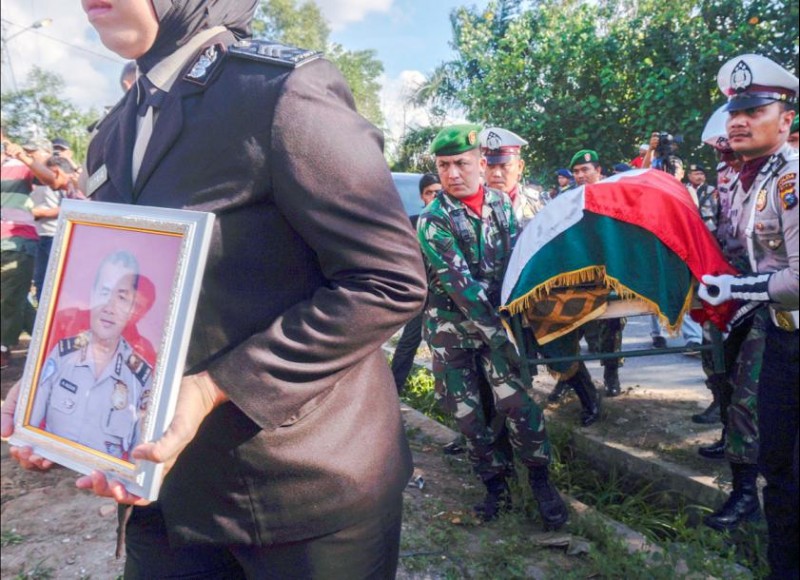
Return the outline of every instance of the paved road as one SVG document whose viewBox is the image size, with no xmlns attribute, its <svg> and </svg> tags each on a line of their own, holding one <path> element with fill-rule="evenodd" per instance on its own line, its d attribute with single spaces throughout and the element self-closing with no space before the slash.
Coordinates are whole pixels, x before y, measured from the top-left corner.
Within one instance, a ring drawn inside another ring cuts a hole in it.
<svg viewBox="0 0 800 580">
<path fill-rule="evenodd" d="M 623 388 L 636 386 L 675 398 L 697 401 L 701 403 L 711 402 L 711 395 L 704 382 L 705 376 L 702 370 L 699 356 L 688 356 L 684 354 L 664 354 L 662 355 L 627 358 L 620 372 L 620 379 Z M 648 316 L 629 316 L 623 335 L 623 351 L 653 347 L 650 335 L 650 322 Z M 602 382 L 603 371 L 598 361 L 589 361 L 587 365 L 594 379 Z M 684 347 L 684 339 L 680 335 L 674 338 L 667 337 L 668 347 Z"/>
</svg>

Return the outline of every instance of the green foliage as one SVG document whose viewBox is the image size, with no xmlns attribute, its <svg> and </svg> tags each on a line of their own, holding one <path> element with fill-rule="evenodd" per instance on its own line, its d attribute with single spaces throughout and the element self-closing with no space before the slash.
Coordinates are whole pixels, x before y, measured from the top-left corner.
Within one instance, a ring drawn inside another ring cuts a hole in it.
<svg viewBox="0 0 800 580">
<path fill-rule="evenodd" d="M 66 139 L 70 143 L 75 161 L 79 161 L 84 158 L 89 139 L 88 126 L 100 116 L 96 111 L 82 111 L 76 106 L 63 98 L 64 88 L 64 79 L 59 75 L 34 67 L 29 74 L 23 88 L 17 92 L 7 91 L 2 92 L 2 119 L 10 138 L 21 143 L 33 136 L 43 136 L 52 139 L 58 137 Z"/>
<path fill-rule="evenodd" d="M 401 395 L 401 399 L 410 406 L 439 422 L 453 429 L 455 424 L 452 418 L 447 414 L 442 412 L 438 406 L 435 398 L 434 381 L 432 374 L 426 369 L 422 367 L 417 367 L 410 375 L 406 382 L 405 387 Z"/>
<path fill-rule="evenodd" d="M 25 538 L 21 535 L 14 529 L 11 530 L 3 530 L 0 536 L 0 547 L 5 547 L 20 544 L 24 542 Z"/>
<path fill-rule="evenodd" d="M 262 0 L 256 13 L 253 23 L 254 35 L 291 45 L 324 52 L 329 59 L 339 68 L 351 88 L 358 112 L 377 126 L 383 126 L 384 120 L 380 105 L 379 93 L 381 88 L 378 79 L 383 72 L 383 65 L 375 56 L 375 50 L 349 51 L 340 45 L 330 42 L 330 28 L 318 6 L 311 0 L 302 3 L 297 0 Z"/>
<path fill-rule="evenodd" d="M 722 63 L 740 53 L 759 53 L 797 71 L 798 31 L 798 3 L 778 3 L 767 0 L 678 0 L 668 3 L 657 0 L 606 0 L 598 2 L 577 2 L 573 0 L 492 0 L 485 9 L 463 6 L 451 14 L 456 59 L 439 67 L 418 92 L 417 100 L 439 108 L 443 102 L 463 107 L 472 121 L 503 126 L 522 135 L 531 143 L 524 155 L 536 181 L 552 182 L 553 170 L 566 164 L 574 152 L 585 147 L 598 150 L 605 167 L 634 157 L 638 143 L 645 142 L 651 131 L 660 130 L 683 135 L 685 142 L 680 151 L 682 157 L 714 165 L 711 148 L 701 146 L 700 135 L 706 120 L 723 101 L 716 84 L 716 74 Z"/>
<path fill-rule="evenodd" d="M 428 153 L 429 146 L 440 129 L 438 125 L 409 129 L 402 137 L 396 151 L 396 158 L 392 166 L 392 171 L 418 173 L 436 172 L 432 158 Z"/>
</svg>

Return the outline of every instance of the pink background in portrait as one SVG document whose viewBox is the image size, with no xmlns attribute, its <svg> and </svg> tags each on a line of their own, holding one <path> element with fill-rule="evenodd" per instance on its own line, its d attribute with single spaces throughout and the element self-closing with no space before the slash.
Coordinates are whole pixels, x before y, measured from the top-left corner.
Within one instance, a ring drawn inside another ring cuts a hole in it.
<svg viewBox="0 0 800 580">
<path fill-rule="evenodd" d="M 74 224 L 61 284 L 58 293 L 54 319 L 54 328 L 58 326 L 58 316 L 67 309 L 74 308 L 88 310 L 91 290 L 100 264 L 105 257 L 116 251 L 123 250 L 131 253 L 138 260 L 141 277 L 149 278 L 155 288 L 155 299 L 151 307 L 137 323 L 138 332 L 157 350 L 160 345 L 182 240 L 181 236 L 166 235 L 155 232 L 145 232 L 92 225 Z M 53 336 L 47 338 L 47 353 L 63 336 Z M 148 362 L 155 364 L 155 360 Z"/>
</svg>

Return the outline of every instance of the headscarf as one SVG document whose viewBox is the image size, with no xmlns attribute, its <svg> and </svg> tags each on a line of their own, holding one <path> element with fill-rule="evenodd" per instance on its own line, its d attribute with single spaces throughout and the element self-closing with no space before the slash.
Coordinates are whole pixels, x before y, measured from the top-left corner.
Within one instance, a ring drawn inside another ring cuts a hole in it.
<svg viewBox="0 0 800 580">
<path fill-rule="evenodd" d="M 159 23 L 158 33 L 152 47 L 136 61 L 140 69 L 144 74 L 153 66 L 185 43 L 199 32 L 219 25 L 224 26 L 232 32 L 237 39 L 248 38 L 251 34 L 250 25 L 256 8 L 258 4 L 257 0 L 151 0 Z"/>
</svg>

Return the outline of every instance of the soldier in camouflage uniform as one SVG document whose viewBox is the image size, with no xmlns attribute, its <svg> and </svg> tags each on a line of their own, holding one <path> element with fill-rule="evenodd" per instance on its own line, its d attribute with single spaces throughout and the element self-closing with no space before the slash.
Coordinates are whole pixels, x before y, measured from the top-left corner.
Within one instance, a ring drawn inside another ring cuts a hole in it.
<svg viewBox="0 0 800 580">
<path fill-rule="evenodd" d="M 800 336 L 798 310 L 800 299 L 798 240 L 800 229 L 798 214 L 798 177 L 800 166 L 797 150 L 786 144 L 800 89 L 798 78 L 771 60 L 759 55 L 749 54 L 733 58 L 724 64 L 718 75 L 719 88 L 729 97 L 726 128 L 730 146 L 743 160 L 743 167 L 732 187 L 730 214 L 730 235 L 746 249 L 750 271 L 736 276 L 707 274 L 702 277 L 698 297 L 713 305 L 733 299 L 766 306 L 770 317 L 765 327 L 764 352 L 758 383 L 757 407 L 759 430 L 758 469 L 768 481 L 763 494 L 769 534 L 768 557 L 772 578 L 799 578 L 800 558 L 798 552 L 800 508 L 797 467 L 798 447 L 798 374 L 800 363 Z M 751 465 L 731 463 L 734 490 L 725 506 L 740 519 L 757 517 L 759 510 L 755 471 Z"/>
<path fill-rule="evenodd" d="M 485 502 L 475 510 L 487 522 L 510 506 L 510 493 L 506 479 L 514 473 L 513 458 L 497 441 L 499 430 L 490 425 L 484 413 L 479 386 L 481 371 L 488 377 L 498 420 L 505 421 L 511 443 L 519 459 L 529 470 L 529 480 L 546 528 L 558 528 L 567 520 L 567 509 L 548 477 L 550 450 L 542 410 L 529 396 L 518 372 L 518 357 L 505 332 L 498 314 L 500 290 L 505 268 L 518 232 L 509 197 L 481 185 L 481 175 L 486 163 L 478 149 L 478 125 L 458 125 L 444 128 L 431 143 L 443 190 L 418 218 L 418 235 L 428 270 L 429 292 L 423 333 L 431 349 L 437 399 L 442 408 L 453 415 L 466 440 L 472 466 L 487 488 Z"/>
</svg>

